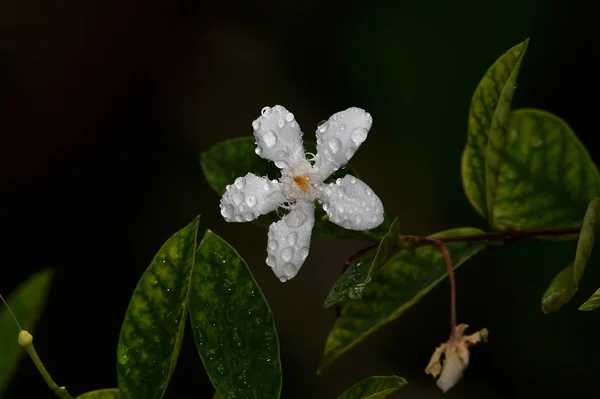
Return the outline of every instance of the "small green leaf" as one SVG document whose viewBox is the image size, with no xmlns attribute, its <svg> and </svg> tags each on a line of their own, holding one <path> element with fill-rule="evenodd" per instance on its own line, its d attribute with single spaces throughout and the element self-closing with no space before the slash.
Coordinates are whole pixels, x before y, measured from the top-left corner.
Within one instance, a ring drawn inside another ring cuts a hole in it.
<svg viewBox="0 0 600 399">
<path fill-rule="evenodd" d="M 92 391 L 79 395 L 76 399 L 121 399 L 120 391 L 117 389 L 102 389 L 98 390 Z"/>
<path fill-rule="evenodd" d="M 205 368 L 216 390 L 226 399 L 232 399 L 240 397 L 258 397 L 266 399 L 279 399 L 281 387 L 281 369 L 278 339 L 271 310 L 245 262 L 229 244 L 209 230 L 205 234 L 196 254 L 195 272 L 190 303 L 190 320 L 197 348 Z"/>
<path fill-rule="evenodd" d="M 576 254 L 574 262 L 574 279 L 576 284 L 578 285 L 593 248 L 595 235 L 600 229 L 600 198 L 595 198 L 589 203 L 586 213 L 584 217 L 582 226 L 577 245 Z"/>
<path fill-rule="evenodd" d="M 549 286 L 544 293 L 541 301 L 542 311 L 545 313 L 553 312 L 559 309 L 573 297 L 577 289 L 577 286 L 574 280 L 573 264 L 570 265 L 557 274 L 551 282 Z"/>
<path fill-rule="evenodd" d="M 378 270 L 391 256 L 398 241 L 398 235 L 400 231 L 400 225 L 396 217 L 391 225 L 389 230 L 382 239 L 377 250 L 369 250 L 351 262 L 348 268 L 336 282 L 330 291 L 324 305 L 327 308 L 347 301 L 351 299 L 361 299 L 364 288 L 371 280 L 372 274 Z"/>
<path fill-rule="evenodd" d="M 217 392 L 216 391 L 213 397 L 213 399 L 223 399 L 223 396 L 222 396 Z"/>
<path fill-rule="evenodd" d="M 599 307 L 600 305 L 600 289 L 598 289 L 588 300 L 579 307 L 579 310 L 584 311 L 590 311 L 595 309 Z"/>
<path fill-rule="evenodd" d="M 211 187 L 221 196 L 226 190 L 226 186 L 233 183 L 237 177 L 244 176 L 249 172 L 272 179 L 280 179 L 281 171 L 271 162 L 256 155 L 254 151 L 256 147 L 253 136 L 225 140 L 215 145 L 200 155 L 200 161 L 204 175 Z M 370 231 L 357 231 L 345 229 L 330 222 L 325 212 L 318 205 L 315 215 L 315 224 L 311 235 L 316 238 L 329 237 L 359 237 L 379 241 L 389 227 L 389 221 L 387 217 L 382 225 Z M 255 223 L 266 228 L 280 219 L 274 212 L 256 218 Z M 332 181 L 347 174 L 351 174 L 358 177 L 355 169 L 348 165 L 345 169 L 341 169 L 334 173 L 327 181 Z M 305 150 L 316 154 L 316 147 L 313 143 L 305 142 Z"/>
<path fill-rule="evenodd" d="M 52 269 L 45 269 L 32 275 L 18 286 L 6 300 L 23 329 L 33 333 L 41 316 L 54 272 Z M 2 391 L 6 388 L 18 366 L 20 360 L 24 353 L 23 349 L 18 343 L 19 330 L 7 307 L 0 302 L 0 398 L 2 395 Z"/>
<path fill-rule="evenodd" d="M 416 303 L 447 276 L 447 266 L 437 246 L 429 245 L 399 251 L 381 267 L 364 290 L 362 300 L 350 301 L 342 307 L 342 313 L 333 327 L 326 342 L 323 361 L 319 372 L 348 350 L 384 325 L 397 318 Z M 485 247 L 483 242 L 453 242 L 447 244 L 454 267 L 458 267 Z M 457 228 L 432 235 L 431 237 L 459 236 L 481 234 L 481 230 L 473 228 Z"/>
<path fill-rule="evenodd" d="M 386 397 L 407 384 L 406 379 L 393 375 L 391 376 L 372 376 L 354 385 L 346 390 L 338 399 L 382 399 Z"/>
<path fill-rule="evenodd" d="M 494 227 L 501 229 L 522 229 L 579 226 L 590 201 L 600 194 L 600 175 L 586 149 L 563 120 L 547 112 L 533 109 L 524 109 L 511 112 L 507 124 L 507 132 L 502 146 L 491 147 L 497 159 L 496 166 L 498 180 L 495 188 L 492 212 Z"/>
<path fill-rule="evenodd" d="M 502 126 L 506 117 L 509 112 L 520 67 L 521 61 L 527 48 L 529 39 L 511 49 L 498 59 L 488 70 L 478 85 L 472 98 L 469 114 L 467 143 L 462 156 L 461 167 L 462 178 L 465 194 L 475 209 L 484 217 L 488 218 L 488 209 L 486 197 L 486 154 L 490 133 Z"/>
<path fill-rule="evenodd" d="M 119 339 L 117 357 L 117 374 L 119 385 L 123 398 L 141 398 L 148 399 L 159 398 L 163 396 L 175 367 L 182 341 L 190 291 L 191 277 L 194 270 L 192 266 L 199 219 L 199 217 L 169 238 L 162 246 L 137 284 L 126 312 Z"/>
</svg>

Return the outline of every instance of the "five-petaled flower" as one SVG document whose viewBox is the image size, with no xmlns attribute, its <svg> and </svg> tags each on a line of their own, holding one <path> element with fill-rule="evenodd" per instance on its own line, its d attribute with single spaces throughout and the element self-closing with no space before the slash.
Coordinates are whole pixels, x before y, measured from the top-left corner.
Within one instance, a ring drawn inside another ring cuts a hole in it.
<svg viewBox="0 0 600 399">
<path fill-rule="evenodd" d="M 279 207 L 289 209 L 289 213 L 269 227 L 266 262 L 283 283 L 294 277 L 304 262 L 309 252 L 311 234 L 314 223 L 315 199 L 321 204 L 330 221 L 347 229 L 356 230 L 367 230 L 379 226 L 384 220 L 383 206 L 377 195 L 363 182 L 354 176 L 348 175 L 329 184 L 323 183 L 330 175 L 347 163 L 367 137 L 372 121 L 371 115 L 361 108 L 350 108 L 335 114 L 317 128 L 317 155 L 310 154 L 307 161 L 302 142 L 302 132 L 292 113 L 287 111 L 282 105 L 262 108 L 261 116 L 252 123 L 256 144 L 256 154 L 275 163 L 282 175 L 279 181 L 257 176 L 251 173 L 237 179 L 227 189 L 221 200 L 221 213 L 227 222 L 241 222 L 250 221 Z"/>
</svg>

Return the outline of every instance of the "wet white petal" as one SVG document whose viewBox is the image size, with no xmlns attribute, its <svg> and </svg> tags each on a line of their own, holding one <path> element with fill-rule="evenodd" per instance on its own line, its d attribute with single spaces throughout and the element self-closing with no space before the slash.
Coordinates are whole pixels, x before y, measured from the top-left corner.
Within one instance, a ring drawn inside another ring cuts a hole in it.
<svg viewBox="0 0 600 399">
<path fill-rule="evenodd" d="M 359 179 L 350 175 L 346 175 L 345 177 L 327 185 L 321 186 L 319 190 L 319 198 L 323 203 L 323 208 L 328 215 L 330 221 L 347 229 L 354 230 L 366 230 L 374 228 L 380 225 L 384 219 L 383 215 L 384 211 L 382 203 L 378 196 L 363 182 Z"/>
<path fill-rule="evenodd" d="M 270 225 L 268 236 L 267 251 L 268 255 L 266 261 L 267 265 L 271 267 L 276 276 L 283 282 L 287 281 L 295 276 L 304 262 L 309 252 L 311 235 L 314 224 L 314 202 L 299 200 L 293 210 L 279 221 Z"/>
<path fill-rule="evenodd" d="M 282 187 L 281 183 L 275 182 L 248 172 L 246 176 L 237 178 L 227 189 L 221 200 L 220 206 L 222 216 L 229 222 L 244 222 L 254 220 L 259 216 L 275 210 L 278 206 L 286 201 L 282 191 Z"/>
<path fill-rule="evenodd" d="M 283 106 L 277 105 L 273 107 L 264 107 L 259 118 L 253 121 L 252 125 L 257 146 L 256 153 L 263 158 L 273 161 L 281 169 L 287 168 L 296 162 L 305 159 L 300 128 L 292 113 L 288 112 Z"/>
<path fill-rule="evenodd" d="M 315 167 L 323 179 L 325 179 L 338 169 L 347 163 L 352 157 L 358 148 L 366 139 L 372 124 L 372 117 L 364 110 L 360 108 L 352 107 L 331 116 L 328 121 L 320 125 L 316 130 L 317 144 L 317 154 L 315 160 Z"/>
</svg>

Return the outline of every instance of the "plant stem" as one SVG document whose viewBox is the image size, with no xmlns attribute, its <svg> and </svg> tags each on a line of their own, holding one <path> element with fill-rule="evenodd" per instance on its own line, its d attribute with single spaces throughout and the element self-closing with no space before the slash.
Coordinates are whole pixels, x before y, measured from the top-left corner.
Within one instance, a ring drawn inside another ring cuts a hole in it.
<svg viewBox="0 0 600 399">
<path fill-rule="evenodd" d="M 44 379 L 49 388 L 61 399 L 73 399 L 65 387 L 59 387 L 53 380 L 43 364 L 36 351 L 34 347 L 32 342 L 33 338 L 27 331 L 21 330 L 19 337 L 19 343 L 25 350 L 29 356 Z"/>
<path fill-rule="evenodd" d="M 456 280 L 454 274 L 453 266 L 450 254 L 444 242 L 438 239 L 430 239 L 432 243 L 436 245 L 440 251 L 447 267 L 448 278 L 450 283 L 450 321 L 451 327 L 450 340 L 453 340 L 455 338 L 455 334 L 457 322 L 456 307 Z"/>
</svg>

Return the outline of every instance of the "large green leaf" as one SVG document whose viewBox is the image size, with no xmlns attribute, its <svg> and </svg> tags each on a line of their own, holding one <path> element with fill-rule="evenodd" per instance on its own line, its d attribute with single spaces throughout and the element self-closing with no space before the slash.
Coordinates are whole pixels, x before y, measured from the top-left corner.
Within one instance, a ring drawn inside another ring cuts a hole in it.
<svg viewBox="0 0 600 399">
<path fill-rule="evenodd" d="M 600 194 L 600 176 L 586 149 L 563 120 L 545 111 L 530 109 L 512 111 L 507 122 L 506 135 L 501 146 L 490 147 L 497 161 L 495 165 L 498 178 L 494 193 L 493 207 L 491 211 L 495 228 L 502 229 L 520 229 L 576 226 L 580 225 L 590 201 Z"/>
<path fill-rule="evenodd" d="M 343 306 L 341 315 L 337 320 L 329 335 L 325 346 L 323 362 L 319 372 L 348 350 L 387 323 L 397 318 L 405 311 L 416 303 L 447 275 L 447 266 L 438 248 L 432 245 L 400 250 L 380 268 L 363 292 L 363 299 L 349 302 Z M 454 242 L 447 244 L 455 269 L 486 246 L 481 242 Z M 457 236 L 483 234 L 481 230 L 473 228 L 457 228 L 432 235 L 431 237 Z"/>
<path fill-rule="evenodd" d="M 465 194 L 475 209 L 484 217 L 488 218 L 488 209 L 486 197 L 486 152 L 491 131 L 501 128 L 510 109 L 520 65 L 528 45 L 528 39 L 511 49 L 497 60 L 488 70 L 478 85 L 473 95 L 469 113 L 467 142 L 462 156 L 461 167 L 462 178 Z"/>
<path fill-rule="evenodd" d="M 569 301 L 571 300 L 577 290 L 577 284 L 574 279 L 573 264 L 572 263 L 556 275 L 544 293 L 541 301 L 542 311 L 545 313 L 556 311 Z"/>
<path fill-rule="evenodd" d="M 175 367 L 182 341 L 190 291 L 191 277 L 194 270 L 192 266 L 199 219 L 199 217 L 169 238 L 162 246 L 137 284 L 126 312 L 119 339 L 117 357 L 117 377 L 123 398 L 141 398 L 148 399 L 159 398 L 163 396 Z"/>
<path fill-rule="evenodd" d="M 119 389 L 102 389 L 98 390 L 92 391 L 79 395 L 76 399 L 120 399 L 121 397 Z"/>
<path fill-rule="evenodd" d="M 23 329 L 33 332 L 38 322 L 43 310 L 53 274 L 53 269 L 45 269 L 32 275 L 17 287 L 6 300 Z M 24 353 L 23 349 L 18 343 L 19 329 L 6 306 L 0 303 L 0 397 L 17 368 L 20 360 Z"/>
<path fill-rule="evenodd" d="M 579 307 L 579 310 L 586 311 L 590 311 L 595 309 L 599 307 L 600 305 L 600 289 L 598 289 L 588 300 Z"/>
<path fill-rule="evenodd" d="M 224 193 L 228 184 L 232 184 L 237 177 L 245 176 L 249 171 L 259 176 L 267 176 L 272 179 L 277 179 L 281 176 L 281 172 L 273 163 L 262 158 L 254 153 L 256 147 L 253 136 L 232 139 L 220 142 L 201 154 L 200 161 L 204 175 L 211 187 L 220 195 Z M 315 216 L 315 225 L 312 232 L 313 237 L 361 237 L 378 241 L 387 231 L 389 227 L 389 221 L 387 217 L 382 225 L 370 231 L 365 232 L 348 230 L 329 222 L 326 214 L 318 205 Z M 267 228 L 279 219 L 275 212 L 258 217 L 255 223 Z M 349 165 L 344 169 L 340 169 L 330 177 L 328 181 L 334 180 L 348 173 L 358 177 L 356 171 Z M 305 142 L 305 150 L 316 154 L 316 147 L 313 143 Z"/>
<path fill-rule="evenodd" d="M 595 235 L 600 229 L 600 198 L 595 198 L 589 203 L 586 213 L 584 217 L 582 226 L 577 245 L 576 254 L 574 262 L 574 279 L 576 284 L 578 285 L 592 251 L 594 243 Z"/>
<path fill-rule="evenodd" d="M 336 282 L 330 291 L 324 305 L 326 307 L 330 307 L 347 301 L 351 299 L 361 299 L 364 288 L 371 280 L 372 274 L 378 270 L 392 255 L 395 247 L 398 242 L 398 235 L 400 231 L 400 225 L 396 217 L 390 227 L 390 229 L 383 238 L 378 246 L 377 250 L 370 250 L 352 260 L 349 267 Z"/>
<path fill-rule="evenodd" d="M 354 385 L 346 390 L 338 399 L 383 399 L 400 388 L 407 384 L 406 380 L 400 377 L 394 375 L 392 376 L 372 376 Z"/>
<path fill-rule="evenodd" d="M 281 369 L 278 339 L 271 310 L 245 262 L 229 244 L 211 231 L 207 231 L 197 251 L 194 276 L 190 301 L 190 320 L 197 348 L 205 368 L 216 390 L 226 399 L 237 399 L 253 397 L 268 399 L 279 398 L 281 387 Z"/>
</svg>

